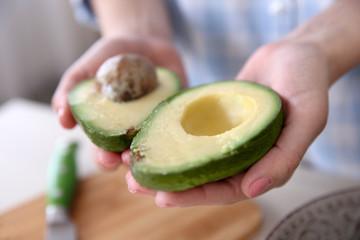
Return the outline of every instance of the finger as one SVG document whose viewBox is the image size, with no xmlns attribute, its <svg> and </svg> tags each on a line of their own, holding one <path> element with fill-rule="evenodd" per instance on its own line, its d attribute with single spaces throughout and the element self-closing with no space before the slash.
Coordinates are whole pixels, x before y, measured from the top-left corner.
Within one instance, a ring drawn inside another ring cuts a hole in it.
<svg viewBox="0 0 360 240">
<path fill-rule="evenodd" d="M 312 142 L 322 130 L 325 127 L 327 111 L 326 102 L 318 101 L 320 102 L 315 102 L 304 111 L 310 111 L 306 113 L 302 112 L 301 108 L 302 104 L 289 104 L 293 106 L 285 106 L 287 110 L 287 113 L 285 117 L 285 124 L 275 145 L 262 159 L 249 169 L 244 177 L 241 187 L 244 193 L 251 198 L 255 197 L 275 187 L 281 186 L 286 183 L 298 166 L 308 148 Z M 319 94 L 318 92 L 317 96 L 308 96 L 314 100 Z"/>
<path fill-rule="evenodd" d="M 294 171 L 295 171 L 301 160 L 303 155 L 301 151 L 292 151 L 287 148 L 287 144 L 280 143 L 289 137 L 285 136 L 291 134 L 291 130 L 284 128 L 281 136 L 276 145 L 258 162 L 249 169 L 246 174 L 244 178 L 244 182 L 242 184 L 242 188 L 244 192 L 249 198 L 253 198 L 262 194 L 274 187 L 278 187 L 284 184 L 291 176 Z M 293 141 L 289 140 L 290 144 Z"/>
<path fill-rule="evenodd" d="M 96 147 L 98 146 L 93 145 L 92 147 L 93 157 L 94 155 L 94 160 L 98 167 L 103 170 L 114 170 L 118 168 L 122 161 L 121 157 L 121 153 L 115 152 L 110 152 L 103 149 Z"/>
<path fill-rule="evenodd" d="M 155 196 L 157 191 L 149 189 L 138 184 L 134 178 L 133 177 L 130 171 L 128 171 L 126 175 L 126 181 L 128 186 L 128 190 L 132 193 L 137 194 L 143 194 Z"/>
<path fill-rule="evenodd" d="M 130 166 L 130 149 L 129 149 L 125 151 L 121 154 L 122 162 L 128 166 Z"/>
<path fill-rule="evenodd" d="M 53 104 L 59 121 L 61 125 L 62 126 L 67 129 L 70 129 L 76 126 L 76 121 L 73 116 L 71 112 L 70 107 L 67 102 L 67 98 L 61 98 L 55 101 L 57 102 Z"/>
<path fill-rule="evenodd" d="M 179 77 L 182 83 L 182 88 L 187 88 L 188 86 L 186 75 L 183 63 L 181 58 L 179 54 L 172 44 L 166 43 L 159 41 L 160 42 L 154 41 L 154 46 L 151 50 L 148 57 L 152 60 L 155 65 L 162 66 L 171 70 Z"/>
<path fill-rule="evenodd" d="M 155 203 L 160 207 L 184 207 L 204 205 L 218 205 L 229 204 L 243 200 L 248 198 L 242 193 L 241 188 L 241 182 L 244 174 L 239 174 L 232 177 L 220 181 L 199 186 L 189 190 L 177 192 L 165 192 L 159 191 L 156 195 Z"/>
<path fill-rule="evenodd" d="M 174 53 L 172 59 L 169 59 L 169 61 L 167 61 L 165 67 L 166 67 L 171 70 L 178 76 L 181 81 L 182 85 L 183 90 L 184 89 L 188 87 L 188 83 L 187 81 L 184 67 L 180 57 L 177 53 Z"/>
<path fill-rule="evenodd" d="M 188 87 L 188 83 L 186 77 L 185 71 L 182 63 L 180 59 L 179 59 L 171 65 L 168 66 L 168 68 L 172 70 L 179 78 L 182 84 L 182 88 L 185 89 Z"/>
<path fill-rule="evenodd" d="M 81 66 L 76 64 L 66 72 L 61 79 L 52 99 L 52 107 L 56 112 L 61 125 L 65 128 L 72 128 L 77 124 L 71 112 L 70 107 L 68 103 L 68 95 L 71 89 L 79 82 L 89 77 L 87 72 L 83 70 Z"/>
</svg>

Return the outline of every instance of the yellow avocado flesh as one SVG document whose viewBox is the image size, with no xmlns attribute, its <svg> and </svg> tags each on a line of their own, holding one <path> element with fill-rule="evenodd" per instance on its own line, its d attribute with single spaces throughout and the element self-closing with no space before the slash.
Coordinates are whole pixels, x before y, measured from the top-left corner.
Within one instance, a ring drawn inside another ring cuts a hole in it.
<svg viewBox="0 0 360 240">
<path fill-rule="evenodd" d="M 157 67 L 157 75 L 159 84 L 155 90 L 140 98 L 134 100 L 123 102 L 115 102 L 110 100 L 102 95 L 98 94 L 95 89 L 95 80 L 90 80 L 82 84 L 81 91 L 76 91 L 76 97 L 72 98 L 71 105 L 76 106 L 77 115 L 81 116 L 81 121 L 85 122 L 90 127 L 104 132 L 108 135 L 112 135 L 125 134 L 130 128 L 138 128 L 142 121 L 144 121 L 154 108 L 163 100 L 175 93 L 179 88 L 179 81 L 168 80 L 175 78 L 172 72 Z"/>
<path fill-rule="evenodd" d="M 227 94 L 221 93 L 214 93 L 202 97 L 187 105 L 182 115 L 181 124 L 186 133 L 196 136 L 213 136 L 221 134 L 238 126 L 248 119 L 251 114 L 255 111 L 255 104 L 252 99 L 238 94 L 228 93 Z"/>
<path fill-rule="evenodd" d="M 275 118 L 278 112 L 280 101 L 274 103 L 274 93 L 252 85 L 253 84 L 235 84 L 228 82 L 229 83 L 215 84 L 202 87 L 195 90 L 191 90 L 171 100 L 171 104 L 165 105 L 160 109 L 156 116 L 152 121 L 151 128 L 145 130 L 143 136 L 139 136 L 138 142 L 136 144 L 143 157 L 146 165 L 155 167 L 157 169 L 173 167 L 190 166 L 194 163 L 198 164 L 202 161 L 207 161 L 210 157 L 219 156 L 230 152 L 260 132 L 267 123 Z"/>
</svg>

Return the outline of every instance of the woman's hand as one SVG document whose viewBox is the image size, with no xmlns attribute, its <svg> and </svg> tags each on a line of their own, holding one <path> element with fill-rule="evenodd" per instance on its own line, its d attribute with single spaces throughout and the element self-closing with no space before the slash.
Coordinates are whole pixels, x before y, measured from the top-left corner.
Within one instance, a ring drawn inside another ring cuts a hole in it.
<svg viewBox="0 0 360 240">
<path fill-rule="evenodd" d="M 247 79 L 269 87 L 276 91 L 280 96 L 282 100 L 284 113 L 284 125 L 280 135 L 273 148 L 257 163 L 247 171 L 241 183 L 241 188 L 246 196 L 250 197 L 254 197 L 272 188 L 283 185 L 291 176 L 299 164 L 305 153 L 313 141 L 321 132 L 325 126 L 328 114 L 328 90 L 330 86 L 328 62 L 323 52 L 314 45 L 306 43 L 287 41 L 271 44 L 264 47 L 257 51 L 244 67 L 237 77 L 237 79 Z"/>
<path fill-rule="evenodd" d="M 276 91 L 282 99 L 285 118 L 284 126 L 278 139 L 272 149 L 258 162 L 245 172 L 218 182 L 206 184 L 186 191 L 178 192 L 165 192 L 149 190 L 137 184 L 129 172 L 126 176 L 130 192 L 141 194 L 149 194 L 155 196 L 156 204 L 161 207 L 227 204 L 255 197 L 273 188 L 283 185 L 291 176 L 299 164 L 309 146 L 325 126 L 328 108 L 328 69 L 327 62 L 322 52 L 316 47 L 309 44 L 299 43 L 293 43 L 288 40 L 264 46 L 253 55 L 238 75 L 237 79 L 253 81 L 269 87 Z M 129 152 L 124 152 L 122 156 L 125 162 L 129 162 Z"/>
<path fill-rule="evenodd" d="M 69 91 L 79 82 L 88 78 L 94 77 L 99 66 L 108 58 L 118 54 L 129 53 L 134 53 L 142 55 L 150 59 L 154 65 L 165 67 L 175 72 L 182 80 L 184 87 L 186 87 L 185 75 L 182 63 L 179 55 L 173 45 L 167 41 L 154 38 L 152 39 L 137 39 L 118 37 L 104 37 L 100 39 L 71 66 L 64 74 L 56 90 L 52 100 L 52 105 L 56 112 L 61 125 L 65 128 L 72 128 L 77 124 L 72 114 L 67 99 Z M 96 162 L 101 168 L 110 169 L 116 168 L 121 161 L 120 153 L 112 153 L 94 147 L 94 157 Z"/>
</svg>

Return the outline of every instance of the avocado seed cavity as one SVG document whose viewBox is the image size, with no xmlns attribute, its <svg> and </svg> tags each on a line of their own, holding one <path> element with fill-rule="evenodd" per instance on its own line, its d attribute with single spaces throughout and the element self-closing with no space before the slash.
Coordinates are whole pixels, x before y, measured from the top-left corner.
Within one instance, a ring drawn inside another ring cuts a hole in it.
<svg viewBox="0 0 360 240">
<path fill-rule="evenodd" d="M 98 93 L 102 94 L 112 101 L 120 102 L 133 100 L 141 97 L 152 91 L 157 87 L 158 83 L 154 65 L 146 58 L 142 56 L 134 54 L 120 54 L 108 59 L 101 65 L 96 74 L 96 88 Z"/>
</svg>

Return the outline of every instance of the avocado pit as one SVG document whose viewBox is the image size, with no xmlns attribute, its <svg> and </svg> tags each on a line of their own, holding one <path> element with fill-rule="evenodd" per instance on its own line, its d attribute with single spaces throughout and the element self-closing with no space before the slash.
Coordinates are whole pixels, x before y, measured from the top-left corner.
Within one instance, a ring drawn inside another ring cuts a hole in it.
<svg viewBox="0 0 360 240">
<path fill-rule="evenodd" d="M 133 100 L 141 97 L 154 90 L 158 86 L 158 82 L 155 67 L 146 57 L 134 54 L 119 54 L 108 59 L 101 65 L 96 74 L 95 80 L 97 92 L 103 95 L 109 99 L 116 102 L 121 102 Z"/>
</svg>

